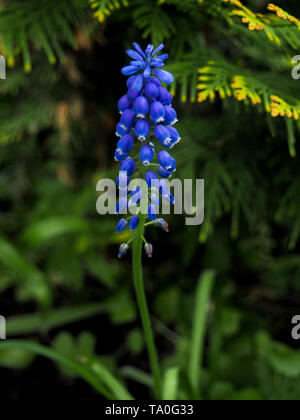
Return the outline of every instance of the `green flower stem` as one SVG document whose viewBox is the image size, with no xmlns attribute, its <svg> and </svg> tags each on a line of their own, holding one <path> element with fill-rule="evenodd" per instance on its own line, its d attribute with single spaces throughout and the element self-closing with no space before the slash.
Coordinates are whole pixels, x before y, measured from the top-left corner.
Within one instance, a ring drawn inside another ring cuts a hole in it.
<svg viewBox="0 0 300 420">
<path fill-rule="evenodd" d="M 146 297 L 143 279 L 142 264 L 142 251 L 143 241 L 142 237 L 144 233 L 145 225 L 145 215 L 140 214 L 140 223 L 134 234 L 133 243 L 133 276 L 139 310 L 143 327 L 146 343 L 153 375 L 156 395 L 157 399 L 161 399 L 162 391 L 160 368 L 156 351 L 151 323 Z"/>
</svg>

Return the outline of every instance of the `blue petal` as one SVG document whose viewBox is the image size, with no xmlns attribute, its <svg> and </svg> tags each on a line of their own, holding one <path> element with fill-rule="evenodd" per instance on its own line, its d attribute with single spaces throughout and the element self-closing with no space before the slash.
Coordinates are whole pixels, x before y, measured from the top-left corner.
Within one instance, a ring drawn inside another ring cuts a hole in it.
<svg viewBox="0 0 300 420">
<path fill-rule="evenodd" d="M 145 52 L 148 58 L 150 56 L 152 52 L 154 47 L 153 46 L 152 44 L 149 44 L 147 47 Z"/>
<path fill-rule="evenodd" d="M 134 41 L 133 45 L 138 53 L 143 57 L 146 58 L 146 56 L 141 47 L 135 42 Z"/>
<path fill-rule="evenodd" d="M 135 90 L 136 91 L 140 92 L 143 86 L 143 75 L 137 75 L 131 87 L 131 89 Z"/>
<path fill-rule="evenodd" d="M 164 61 L 164 60 L 168 59 L 168 54 L 164 54 L 160 55 L 154 58 L 157 60 L 157 59 L 160 60 Z"/>
<path fill-rule="evenodd" d="M 131 60 L 130 65 L 135 66 L 141 67 L 140 68 L 145 66 L 145 62 L 140 60 L 136 60 L 138 61 L 132 61 Z"/>
<path fill-rule="evenodd" d="M 174 76 L 170 73 L 164 70 L 154 70 L 154 72 L 157 76 L 162 82 L 167 84 L 168 85 L 173 83 L 174 81 Z"/>
<path fill-rule="evenodd" d="M 163 43 L 161 44 L 153 51 L 152 56 L 153 56 L 162 50 L 165 46 Z"/>
<path fill-rule="evenodd" d="M 151 62 L 151 66 L 159 68 L 165 67 L 163 66 L 165 65 L 163 61 L 154 59 Z"/>
<path fill-rule="evenodd" d="M 130 49 L 126 51 L 127 55 L 131 58 L 135 60 L 143 60 L 143 57 L 135 51 Z"/>
<path fill-rule="evenodd" d="M 149 79 L 151 74 L 151 68 L 149 64 L 144 71 L 143 76 L 144 74 L 145 79 Z"/>
<path fill-rule="evenodd" d="M 135 66 L 126 66 L 122 68 L 121 73 L 126 76 L 129 76 L 135 74 L 139 69 L 139 67 Z"/>
</svg>

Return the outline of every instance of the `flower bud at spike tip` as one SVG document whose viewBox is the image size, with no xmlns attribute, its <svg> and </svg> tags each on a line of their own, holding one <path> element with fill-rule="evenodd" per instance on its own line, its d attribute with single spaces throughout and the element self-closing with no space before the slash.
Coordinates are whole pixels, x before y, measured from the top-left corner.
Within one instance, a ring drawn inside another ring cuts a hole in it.
<svg viewBox="0 0 300 420">
<path fill-rule="evenodd" d="M 129 248 L 128 244 L 123 243 L 122 245 L 121 243 L 118 254 L 118 258 L 121 258 L 126 255 L 127 252 Z"/>
<path fill-rule="evenodd" d="M 149 258 L 152 258 L 153 254 L 153 247 L 150 243 L 146 243 L 144 247 L 146 253 Z"/>
</svg>

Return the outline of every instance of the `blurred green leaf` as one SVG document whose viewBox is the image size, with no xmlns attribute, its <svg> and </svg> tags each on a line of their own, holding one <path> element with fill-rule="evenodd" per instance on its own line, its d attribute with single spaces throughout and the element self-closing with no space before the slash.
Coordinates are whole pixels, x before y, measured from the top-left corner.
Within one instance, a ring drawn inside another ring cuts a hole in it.
<svg viewBox="0 0 300 420">
<path fill-rule="evenodd" d="M 127 336 L 127 344 L 128 350 L 132 353 L 136 355 L 140 354 L 143 350 L 144 346 L 144 340 L 141 329 L 136 328 L 136 329 L 131 330 Z"/>
<path fill-rule="evenodd" d="M 165 374 L 163 388 L 163 400 L 175 400 L 177 399 L 177 395 L 179 382 L 179 368 L 177 367 L 172 367 L 167 370 Z"/>
<path fill-rule="evenodd" d="M 111 297 L 105 302 L 106 307 L 109 313 L 111 321 L 117 324 L 120 324 L 132 322 L 136 317 L 136 308 L 133 300 L 131 295 L 130 295 L 129 291 L 125 290 L 119 290 Z"/>
<path fill-rule="evenodd" d="M 111 383 L 109 374 L 103 375 L 99 379 L 99 375 L 95 376 L 90 370 L 90 369 L 82 364 L 78 363 L 51 349 L 47 347 L 39 345 L 33 342 L 25 341 L 20 341 L 7 340 L 0 343 L 0 352 L 3 350 L 10 350 L 15 349 L 20 350 L 25 350 L 48 358 L 56 362 L 73 371 L 86 381 L 92 386 L 101 394 L 110 399 L 114 394 L 110 392 L 106 389 L 106 386 L 110 386 Z M 103 368 L 103 371 L 106 372 L 106 368 Z"/>
<path fill-rule="evenodd" d="M 35 298 L 42 306 L 49 306 L 51 302 L 51 291 L 43 274 L 37 267 L 25 260 L 19 251 L 10 243 L 4 238 L 0 236 L 0 259 L 3 265 L 15 275 L 19 281 L 20 287 L 19 295 L 24 299 Z"/>
<path fill-rule="evenodd" d="M 34 224 L 27 229 L 22 235 L 20 239 L 22 243 L 25 243 L 29 246 L 34 247 L 38 247 L 43 245 L 49 241 L 62 235 L 70 234 L 79 233 L 83 232 L 87 230 L 89 225 L 87 221 L 81 218 L 72 217 L 68 216 L 69 217 L 58 217 L 41 221 Z"/>
<path fill-rule="evenodd" d="M 38 313 L 34 314 L 22 315 L 8 318 L 6 323 L 7 335 L 9 337 L 20 335 L 30 334 L 41 331 L 48 331 L 54 328 L 63 326 L 69 323 L 73 323 L 96 315 L 105 311 L 105 305 L 98 303 L 91 303 L 78 306 L 54 309 L 43 314 Z"/>
</svg>

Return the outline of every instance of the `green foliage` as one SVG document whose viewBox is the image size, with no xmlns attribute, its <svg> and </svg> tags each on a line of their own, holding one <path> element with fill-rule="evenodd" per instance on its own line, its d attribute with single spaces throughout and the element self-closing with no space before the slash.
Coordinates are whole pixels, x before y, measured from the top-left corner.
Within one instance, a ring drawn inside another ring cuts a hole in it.
<svg viewBox="0 0 300 420">
<path fill-rule="evenodd" d="M 31 71 L 32 63 L 30 48 L 30 42 L 34 41 L 37 49 L 43 49 L 47 56 L 50 63 L 54 64 L 58 58 L 64 60 L 64 52 L 61 44 L 67 42 L 74 47 L 75 45 L 75 39 L 73 31 L 74 25 L 82 16 L 82 12 L 85 5 L 85 0 L 74 0 L 76 1 L 63 0 L 59 2 L 44 0 L 40 1 L 38 8 L 34 0 L 22 2 L 15 0 L 5 4 L 0 11 L 1 41 L 2 51 L 8 58 L 8 62 L 9 66 L 13 66 L 15 62 L 15 56 L 21 51 L 24 63 L 24 68 L 26 72 Z"/>
</svg>

